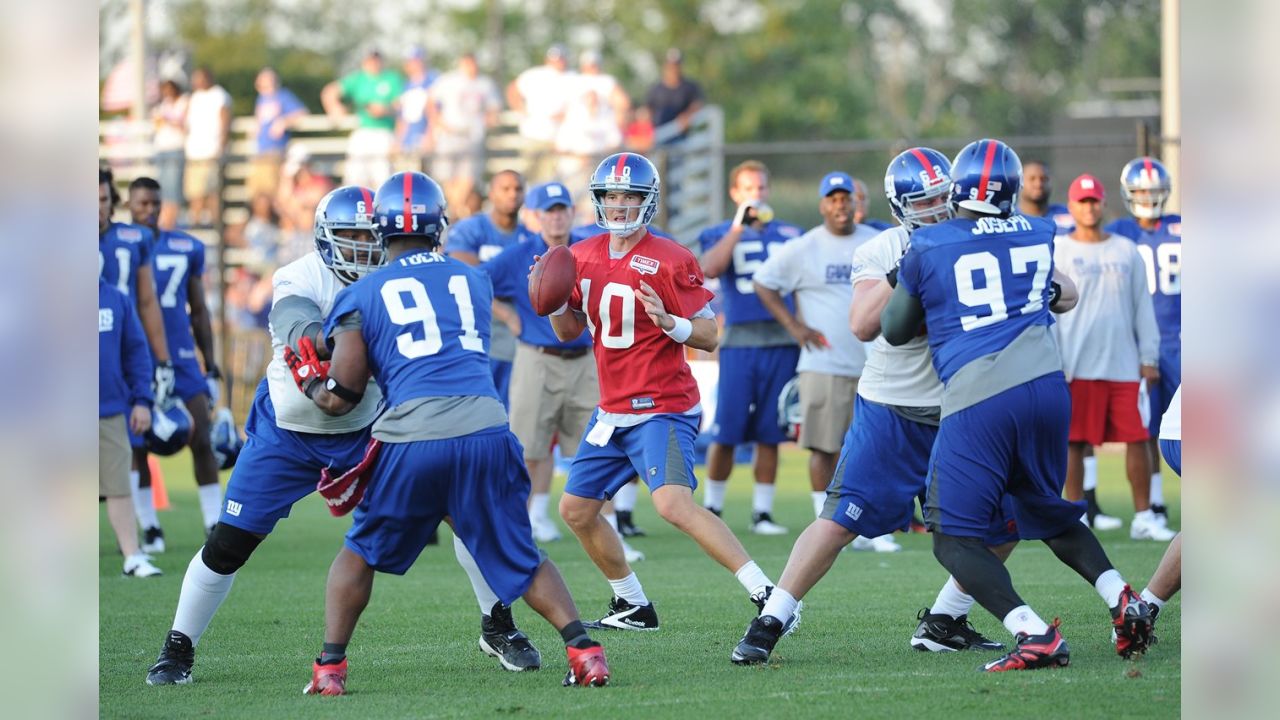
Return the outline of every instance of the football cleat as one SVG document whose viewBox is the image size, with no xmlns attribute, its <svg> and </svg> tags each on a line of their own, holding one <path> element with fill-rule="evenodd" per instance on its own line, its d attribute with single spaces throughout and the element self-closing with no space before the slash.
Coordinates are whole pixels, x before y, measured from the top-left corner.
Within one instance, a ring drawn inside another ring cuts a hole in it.
<svg viewBox="0 0 1280 720">
<path fill-rule="evenodd" d="M 931 614 L 928 608 L 922 608 L 917 615 L 919 623 L 910 641 L 911 647 L 919 651 L 938 652 L 948 652 L 968 650 L 997 651 L 1004 650 L 1005 644 L 988 639 L 977 631 L 968 620 L 967 614 L 956 618 L 943 614 Z"/>
<path fill-rule="evenodd" d="M 788 528 L 775 523 L 772 518 L 770 513 L 764 512 L 753 513 L 750 529 L 751 533 L 763 535 L 782 535 L 788 533 Z"/>
<path fill-rule="evenodd" d="M 731 654 L 731 659 L 734 664 L 745 665 L 767 663 L 774 648 L 779 639 L 784 635 L 784 627 L 781 621 L 771 615 L 762 615 L 752 620 L 744 635 Z"/>
<path fill-rule="evenodd" d="M 646 532 L 642 529 L 635 526 L 633 520 L 632 511 L 625 511 L 619 510 L 615 512 L 619 533 L 624 537 L 642 537 L 646 536 Z"/>
<path fill-rule="evenodd" d="M 141 550 L 145 553 L 150 553 L 159 554 L 165 552 L 165 541 L 163 531 L 159 526 L 144 528 L 143 539 Z"/>
<path fill-rule="evenodd" d="M 1168 509 L 1166 504 L 1157 504 L 1153 503 L 1150 507 L 1158 522 L 1167 526 L 1168 522 Z"/>
<path fill-rule="evenodd" d="M 644 605 L 634 605 L 619 597 L 611 598 L 608 613 L 598 621 L 588 621 L 583 623 L 585 627 L 593 629 L 614 629 L 644 631 L 655 631 L 659 629 L 659 620 L 652 602 Z"/>
<path fill-rule="evenodd" d="M 888 553 L 901 551 L 902 547 L 893 538 L 891 534 L 887 534 L 871 538 L 867 538 L 860 536 L 856 537 L 848 547 L 856 551 L 872 551 L 880 553 Z"/>
<path fill-rule="evenodd" d="M 345 686 L 348 664 L 345 656 L 339 663 L 331 664 L 321 664 L 319 658 L 313 663 L 313 678 L 303 689 L 303 695 L 317 695 L 336 696 L 345 694 Z"/>
<path fill-rule="evenodd" d="M 804 606 L 803 601 L 798 601 L 795 611 L 789 619 L 783 623 L 783 629 L 782 636 L 784 637 L 794 632 L 797 628 L 801 621 L 801 615 Z M 757 606 L 757 617 L 762 614 L 775 586 L 767 586 L 763 592 L 755 593 L 750 596 L 751 601 Z"/>
<path fill-rule="evenodd" d="M 610 672 L 605 656 L 603 648 L 599 643 L 592 642 L 590 646 L 584 648 L 566 647 L 569 664 L 569 670 L 563 682 L 563 686 L 577 686 L 600 687 L 607 685 L 610 678 Z"/>
<path fill-rule="evenodd" d="M 191 640 L 184 634 L 172 629 L 168 634 L 155 664 L 149 668 L 146 679 L 147 685 L 173 685 L 188 684 L 192 682 L 191 672 L 194 661 L 194 650 Z"/>
<path fill-rule="evenodd" d="M 1152 612 L 1150 605 L 1144 601 L 1127 585 L 1121 594 L 1119 604 L 1110 610 L 1113 620 L 1113 635 L 1117 654 L 1125 658 L 1143 654 L 1154 641 L 1153 633 L 1155 616 Z"/>
<path fill-rule="evenodd" d="M 999 672 L 1021 670 L 1030 670 L 1048 667 L 1066 667 L 1069 663 L 1069 649 L 1059 630 L 1059 620 L 1055 619 L 1047 633 L 1040 635 L 1030 635 L 1018 632 L 1016 649 L 998 659 L 985 664 L 982 669 L 987 672 Z"/>
<path fill-rule="evenodd" d="M 159 576 L 163 574 L 161 570 L 152 564 L 150 557 L 143 553 L 139 552 L 125 559 L 123 565 L 123 575 L 129 577 L 138 577 L 142 578 Z"/>
<path fill-rule="evenodd" d="M 1102 513 L 1100 513 L 1092 517 L 1092 525 L 1093 529 L 1101 531 L 1109 531 L 1123 528 L 1123 521 L 1119 518 Z"/>
<path fill-rule="evenodd" d="M 479 640 L 479 646 L 481 650 L 492 657 L 496 657 L 505 669 L 515 672 L 540 669 L 541 663 L 540 653 L 532 644 L 526 635 L 516 627 L 510 607 L 506 607 L 500 601 L 494 605 L 489 615 L 482 616 L 481 622 L 482 634 Z"/>
<path fill-rule="evenodd" d="M 535 541 L 539 543 L 546 543 L 560 540 L 563 537 L 553 521 L 546 517 L 535 520 L 531 519 L 532 530 Z"/>
<path fill-rule="evenodd" d="M 634 548 L 624 539 L 620 539 L 624 551 L 624 555 L 626 562 L 631 563 L 639 562 L 645 560 L 646 557 L 644 553 Z"/>
<path fill-rule="evenodd" d="M 1130 535 L 1133 540 L 1152 540 L 1162 542 L 1169 542 L 1178 534 L 1159 521 L 1151 511 L 1136 513 L 1130 526 Z"/>
</svg>

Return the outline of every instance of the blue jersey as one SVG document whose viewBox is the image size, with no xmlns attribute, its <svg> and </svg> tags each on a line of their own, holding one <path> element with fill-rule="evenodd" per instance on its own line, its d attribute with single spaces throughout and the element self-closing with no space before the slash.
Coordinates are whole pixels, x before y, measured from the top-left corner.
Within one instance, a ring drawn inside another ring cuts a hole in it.
<svg viewBox="0 0 1280 720">
<path fill-rule="evenodd" d="M 529 241 L 535 235 L 519 222 L 511 232 L 504 232 L 495 225 L 487 214 L 482 213 L 464 219 L 449 228 L 446 243 L 446 252 L 451 253 L 458 251 L 473 253 L 482 262 L 492 259 L 509 246 Z"/>
<path fill-rule="evenodd" d="M 1055 222 L 1056 234 L 1060 235 L 1064 235 L 1074 231 L 1076 224 L 1067 207 L 1061 204 L 1054 203 L 1048 205 L 1046 212 L 1045 218 Z"/>
<path fill-rule="evenodd" d="M 569 349 L 583 348 L 591 346 L 591 335 L 585 328 L 579 337 L 569 342 L 561 342 L 556 335 L 548 318 L 537 315 L 532 306 L 528 291 L 528 274 L 535 255 L 544 255 L 549 247 L 542 238 L 535 236 L 532 241 L 509 247 L 494 258 L 479 266 L 491 279 L 495 298 L 512 301 L 520 318 L 521 326 L 520 340 L 531 345 Z"/>
<path fill-rule="evenodd" d="M 1147 278 L 1162 342 L 1162 354 L 1171 348 L 1180 348 L 1181 336 L 1181 216 L 1169 213 L 1159 220 L 1154 231 L 1143 230 L 1135 219 L 1128 217 L 1119 219 L 1107 225 L 1103 230 L 1132 239 L 1137 245 L 1147 269 Z"/>
<path fill-rule="evenodd" d="M 182 231 L 162 230 L 153 248 L 153 270 L 167 341 L 171 356 L 175 359 L 195 359 L 195 346 L 191 325 L 188 303 L 189 278 L 202 278 L 205 265 L 205 246 L 201 241 Z"/>
<path fill-rule="evenodd" d="M 148 403 L 152 400 L 151 385 L 153 367 L 147 342 L 132 300 L 99 278 L 99 391 L 100 417 L 110 417 L 124 413 L 135 405 Z"/>
<path fill-rule="evenodd" d="M 783 244 L 801 235 L 802 231 L 799 227 L 779 221 L 771 221 L 758 231 L 750 227 L 744 227 L 739 241 L 733 250 L 732 260 L 719 279 L 726 325 L 767 321 L 773 322 L 774 318 L 756 296 L 753 283 L 754 273 L 773 251 Z M 727 234 L 732 224 L 730 220 L 703 230 L 697 239 L 704 254 Z M 786 300 L 788 308 L 794 311 L 794 301 L 788 296 Z"/>
<path fill-rule="evenodd" d="M 100 268 L 100 278 L 136 301 L 137 295 L 137 279 L 138 269 L 151 261 L 153 235 L 150 229 L 136 225 L 121 223 L 111 223 L 106 232 L 100 234 L 99 260 Z"/>
<path fill-rule="evenodd" d="M 977 358 L 1001 351 L 1032 325 L 1051 325 L 1048 303 L 1053 266 L 1054 224 L 1047 219 L 1015 215 L 1008 218 L 956 219 L 918 229 L 911 235 L 911 244 L 899 267 L 899 285 L 922 302 L 934 367 L 945 384 L 955 372 Z"/>
<path fill-rule="evenodd" d="M 498 397 L 491 374 L 487 350 L 490 334 L 492 290 L 488 277 L 479 270 L 447 256 L 424 250 L 401 256 L 384 267 L 340 291 L 324 326 L 325 337 L 330 337 L 345 316 L 358 312 L 371 371 L 383 392 L 388 408 L 416 398 L 474 396 Z"/>
</svg>

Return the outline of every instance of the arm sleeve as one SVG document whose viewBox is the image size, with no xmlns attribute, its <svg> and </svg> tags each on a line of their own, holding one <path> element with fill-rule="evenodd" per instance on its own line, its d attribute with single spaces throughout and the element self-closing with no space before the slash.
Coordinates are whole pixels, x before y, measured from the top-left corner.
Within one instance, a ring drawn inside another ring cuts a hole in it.
<svg viewBox="0 0 1280 720">
<path fill-rule="evenodd" d="M 793 241 L 784 244 L 772 252 L 768 257 L 757 269 L 753 277 L 754 281 L 767 288 L 786 294 L 794 292 L 799 284 L 799 275 L 793 259 L 797 256 L 797 241 Z"/>
<path fill-rule="evenodd" d="M 282 298 L 273 304 L 269 314 L 269 324 L 274 338 L 291 347 L 296 347 L 299 340 L 305 336 L 313 336 L 323 323 L 323 318 L 320 308 L 313 300 L 297 295 L 291 295 Z"/>
<path fill-rule="evenodd" d="M 445 243 L 445 252 L 450 255 L 455 252 L 460 251 L 467 252 L 478 255 L 478 245 L 479 233 L 472 232 L 471 228 L 474 227 L 474 223 L 462 222 L 450 228 Z"/>
<path fill-rule="evenodd" d="M 916 336 L 925 317 L 924 309 L 919 299 L 911 294 L 900 282 L 893 292 L 888 303 L 881 314 L 881 322 L 882 336 L 892 345 L 902 345 Z"/>
<path fill-rule="evenodd" d="M 363 320 L 359 305 L 359 299 L 356 293 L 352 292 L 353 285 L 348 287 L 339 292 L 332 310 L 323 325 L 323 336 L 331 349 L 334 345 L 333 338 L 340 333 L 362 328 Z"/>
<path fill-rule="evenodd" d="M 723 237 L 723 233 L 717 232 L 718 228 L 705 228 L 698 236 L 698 241 L 701 252 L 705 253 L 709 250 Z"/>
<path fill-rule="evenodd" d="M 1131 254 L 1130 287 L 1134 296 L 1135 328 L 1138 344 L 1140 364 L 1154 366 L 1158 364 L 1160 339 L 1158 326 L 1155 316 L 1152 297 L 1149 291 L 1145 263 L 1135 245 Z"/>
<path fill-rule="evenodd" d="M 150 404 L 153 399 L 151 386 L 153 371 L 153 365 L 147 339 L 132 301 L 127 301 L 120 304 L 120 311 L 123 315 L 122 330 L 122 368 L 130 394 L 129 401 L 131 406 L 141 404 Z"/>
</svg>

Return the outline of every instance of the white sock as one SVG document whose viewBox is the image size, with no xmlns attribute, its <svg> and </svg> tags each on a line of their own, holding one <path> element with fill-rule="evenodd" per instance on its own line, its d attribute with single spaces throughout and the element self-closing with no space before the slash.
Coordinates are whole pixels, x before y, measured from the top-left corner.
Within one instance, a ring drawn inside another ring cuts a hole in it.
<svg viewBox="0 0 1280 720">
<path fill-rule="evenodd" d="M 140 475 L 138 471 L 130 471 L 130 478 L 135 514 L 142 529 L 159 527 L 153 500 L 151 487 L 143 488 L 139 487 Z"/>
<path fill-rule="evenodd" d="M 1095 589 L 1106 603 L 1108 608 L 1115 608 L 1119 603 L 1120 597 L 1126 586 L 1125 581 L 1116 569 L 1111 569 L 1101 574 L 1095 582 Z"/>
<path fill-rule="evenodd" d="M 220 606 L 228 595 L 235 578 L 235 573 L 224 575 L 216 573 L 202 561 L 203 547 L 192 559 L 183 578 L 180 596 L 174 618 L 173 629 L 186 635 L 191 639 L 193 646 L 197 644 Z"/>
<path fill-rule="evenodd" d="M 814 508 L 815 517 L 820 517 L 827 498 L 827 493 L 824 491 L 818 491 L 816 492 L 811 492 L 811 496 Z"/>
<path fill-rule="evenodd" d="M 770 615 L 785 624 L 795 613 L 799 601 L 789 593 L 781 588 L 775 587 L 772 592 L 760 615 Z"/>
<path fill-rule="evenodd" d="M 1029 635 L 1043 635 L 1048 631 L 1049 627 L 1028 605 L 1023 605 L 1015 608 L 1009 612 L 1003 620 L 1003 624 L 1012 634 L 1025 633 Z"/>
<path fill-rule="evenodd" d="M 705 485 L 703 503 L 704 507 L 719 510 L 723 509 L 727 486 L 727 480 L 713 480 L 709 479 L 703 484 Z"/>
<path fill-rule="evenodd" d="M 549 493 L 535 493 L 531 495 L 529 509 L 529 515 L 531 523 L 544 522 L 548 520 L 547 512 L 549 504 Z"/>
<path fill-rule="evenodd" d="M 1164 503 L 1162 480 L 1162 476 L 1160 472 L 1156 472 L 1151 474 L 1150 483 L 1150 503 L 1154 505 L 1163 505 Z"/>
<path fill-rule="evenodd" d="M 618 580 L 608 580 L 611 586 L 615 595 L 633 605 L 648 605 L 649 601 L 643 590 L 639 581 L 634 572 L 623 578 Z"/>
<path fill-rule="evenodd" d="M 753 513 L 772 513 L 776 488 L 775 484 L 755 483 L 753 491 Z"/>
<path fill-rule="evenodd" d="M 974 603 L 974 598 L 961 590 L 953 577 L 949 577 L 944 584 L 930 609 L 930 614 L 941 614 L 957 618 L 968 614 Z"/>
<path fill-rule="evenodd" d="M 1096 456 L 1088 456 L 1083 459 L 1084 467 L 1083 486 L 1083 490 L 1088 491 L 1096 489 L 1098 481 L 1098 465 Z"/>
<path fill-rule="evenodd" d="M 615 494 L 613 500 L 616 511 L 630 511 L 634 510 L 636 504 L 638 491 L 637 484 L 629 482 L 621 487 Z"/>
<path fill-rule="evenodd" d="M 198 486 L 198 496 L 205 527 L 211 526 L 217 522 L 220 516 L 222 503 L 222 491 L 220 483 L 210 483 L 212 484 Z"/>
<path fill-rule="evenodd" d="M 618 526 L 617 521 L 616 514 L 612 513 L 603 514 L 603 516 L 606 521 L 614 530 L 616 533 L 618 530 Z"/>
<path fill-rule="evenodd" d="M 735 577 L 749 593 L 753 594 L 763 592 L 765 588 L 774 585 L 754 561 L 749 561 L 735 572 Z"/>
<path fill-rule="evenodd" d="M 1148 588 L 1144 588 L 1141 594 L 1141 598 L 1150 605 L 1162 609 L 1167 601 L 1158 597 Z"/>
<path fill-rule="evenodd" d="M 453 541 L 456 559 L 467 574 L 472 586 L 478 604 L 483 615 L 489 615 L 494 605 L 499 602 L 499 598 L 494 593 L 481 573 L 473 557 L 469 552 L 464 544 L 455 533 Z"/>
</svg>

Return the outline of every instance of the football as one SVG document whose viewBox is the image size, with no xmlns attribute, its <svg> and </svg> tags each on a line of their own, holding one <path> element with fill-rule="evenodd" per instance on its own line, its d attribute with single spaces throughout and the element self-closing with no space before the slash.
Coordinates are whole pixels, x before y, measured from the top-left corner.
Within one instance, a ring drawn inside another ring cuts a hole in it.
<svg viewBox="0 0 1280 720">
<path fill-rule="evenodd" d="M 541 256 L 529 275 L 529 295 L 534 310 L 540 316 L 546 316 L 559 308 L 568 301 L 576 281 L 576 262 L 573 253 L 565 246 L 554 246 Z"/>
</svg>

